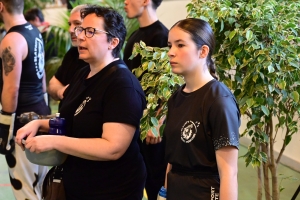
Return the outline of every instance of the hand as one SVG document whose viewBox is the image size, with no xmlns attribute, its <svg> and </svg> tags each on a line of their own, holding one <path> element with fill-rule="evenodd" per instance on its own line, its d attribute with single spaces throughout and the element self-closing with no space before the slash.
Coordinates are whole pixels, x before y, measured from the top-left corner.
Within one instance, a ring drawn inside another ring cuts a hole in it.
<svg viewBox="0 0 300 200">
<path fill-rule="evenodd" d="M 16 139 L 16 143 L 24 150 L 24 146 L 22 142 L 23 139 L 27 137 L 27 139 L 26 140 L 30 138 L 35 136 L 38 131 L 40 126 L 39 124 L 39 120 L 34 120 L 28 123 L 17 131 L 15 141 Z"/>
<path fill-rule="evenodd" d="M 57 137 L 61 137 L 62 136 L 44 135 L 39 135 L 41 136 L 31 137 L 27 138 L 24 143 L 24 145 L 27 150 L 28 148 L 30 152 L 40 153 L 46 151 L 48 151 L 54 149 L 53 145 L 54 141 Z"/>
<path fill-rule="evenodd" d="M 57 91 L 57 95 L 59 99 L 63 99 L 65 97 L 63 96 L 64 92 L 69 85 L 70 84 L 66 85 L 66 86 L 62 88 Z"/>
<path fill-rule="evenodd" d="M 1 111 L 0 114 L 0 153 L 5 155 L 12 152 L 13 151 L 15 147 L 15 143 L 13 139 L 13 133 L 15 117 L 15 113 L 10 113 L 3 111 Z"/>
<path fill-rule="evenodd" d="M 158 133 L 158 134 L 157 138 L 152 132 L 151 129 L 147 132 L 146 141 L 147 146 L 149 144 L 157 144 L 161 142 L 162 141 L 162 137 L 160 137 L 161 133 L 160 135 L 160 128 L 163 123 L 165 119 L 165 116 L 163 116 L 159 121 L 159 122 L 158 126 L 155 127 Z"/>
<path fill-rule="evenodd" d="M 146 137 L 146 142 L 147 146 L 149 144 L 157 144 L 161 142 L 162 140 L 163 139 L 159 136 L 157 137 L 151 132 L 153 131 L 149 130 Z M 158 131 L 159 133 L 159 130 Z"/>
</svg>

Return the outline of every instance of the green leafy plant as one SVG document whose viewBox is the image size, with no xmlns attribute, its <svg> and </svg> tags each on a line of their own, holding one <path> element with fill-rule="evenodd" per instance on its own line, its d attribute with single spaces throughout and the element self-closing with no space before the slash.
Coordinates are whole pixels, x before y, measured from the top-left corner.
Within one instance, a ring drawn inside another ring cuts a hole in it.
<svg viewBox="0 0 300 200">
<path fill-rule="evenodd" d="M 246 166 L 250 164 L 258 168 L 258 188 L 257 199 L 262 199 L 262 188 L 264 188 L 265 198 L 278 200 L 280 195 L 277 173 L 277 166 L 286 147 L 292 139 L 293 134 L 297 133 L 299 126 L 298 122 L 300 110 L 299 100 L 300 86 L 300 47 L 299 26 L 300 16 L 299 12 L 300 6 L 300 0 L 271 0 L 267 1 L 259 0 L 215 0 L 211 1 L 199 0 L 193 0 L 187 5 L 189 17 L 200 18 L 209 22 L 214 30 L 218 44 L 214 55 L 220 79 L 233 91 L 238 101 L 242 114 L 248 117 L 247 127 L 241 136 L 249 136 L 252 142 L 248 148 L 248 152 L 244 155 Z M 279 132 L 283 132 L 284 140 L 278 156 L 274 155 L 274 145 L 278 138 Z"/>
<path fill-rule="evenodd" d="M 172 73 L 167 52 L 169 48 L 147 47 L 143 41 L 134 45 L 132 56 L 128 59 L 131 59 L 140 54 L 142 58 L 142 65 L 138 68 L 134 69 L 133 72 L 136 76 L 140 78 L 140 82 L 144 91 L 146 91 L 147 107 L 144 111 L 143 116 L 141 120 L 141 140 L 145 139 L 149 130 L 151 130 L 154 135 L 157 136 L 163 132 L 164 125 L 160 126 L 159 132 L 156 128 L 159 124 L 159 120 L 166 116 L 167 108 L 167 101 L 173 92 L 175 90 L 185 82 L 182 77 Z"/>
<path fill-rule="evenodd" d="M 42 9 L 44 9 L 46 7 L 47 3 L 51 3 L 54 1 L 52 0 L 24 0 L 24 12 L 25 12 L 30 9 L 36 7 Z"/>
</svg>

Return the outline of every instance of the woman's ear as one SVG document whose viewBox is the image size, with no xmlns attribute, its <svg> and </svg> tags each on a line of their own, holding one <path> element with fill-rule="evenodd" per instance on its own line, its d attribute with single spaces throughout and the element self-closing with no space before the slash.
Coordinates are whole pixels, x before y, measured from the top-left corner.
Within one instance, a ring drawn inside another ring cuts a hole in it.
<svg viewBox="0 0 300 200">
<path fill-rule="evenodd" d="M 0 13 L 3 9 L 3 4 L 4 3 L 0 2 Z"/>
<path fill-rule="evenodd" d="M 151 0 L 143 0 L 143 5 L 146 6 L 150 3 Z"/>
<path fill-rule="evenodd" d="M 200 50 L 200 53 L 199 58 L 203 58 L 207 57 L 208 53 L 209 55 L 209 50 L 210 50 L 208 46 L 207 45 L 203 45 Z"/>
<path fill-rule="evenodd" d="M 119 43 L 119 38 L 113 37 L 115 38 L 112 38 L 111 42 L 109 43 L 111 43 L 109 47 L 109 49 L 114 49 Z"/>
</svg>

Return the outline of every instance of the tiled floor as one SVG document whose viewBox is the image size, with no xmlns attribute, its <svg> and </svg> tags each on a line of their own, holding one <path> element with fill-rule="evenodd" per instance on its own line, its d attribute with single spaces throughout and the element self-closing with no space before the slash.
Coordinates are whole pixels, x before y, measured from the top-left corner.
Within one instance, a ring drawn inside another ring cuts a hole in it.
<svg viewBox="0 0 300 200">
<path fill-rule="evenodd" d="M 256 170 L 250 166 L 246 168 L 243 159 L 239 159 L 239 173 L 238 177 L 239 185 L 239 200 L 252 200 L 256 199 L 256 187 L 257 181 L 256 174 Z M 281 197 L 280 200 L 290 200 L 295 192 L 297 188 L 300 184 L 300 173 L 292 170 L 282 165 L 278 167 L 279 174 L 282 174 L 280 181 L 281 186 L 285 188 L 281 193 Z M 0 200 L 13 200 L 14 198 L 11 190 L 5 159 L 4 155 L 0 155 Z M 244 155 L 246 151 L 246 147 L 241 147 L 239 153 L 240 155 Z M 297 198 L 297 200 L 300 200 L 300 193 Z"/>
</svg>

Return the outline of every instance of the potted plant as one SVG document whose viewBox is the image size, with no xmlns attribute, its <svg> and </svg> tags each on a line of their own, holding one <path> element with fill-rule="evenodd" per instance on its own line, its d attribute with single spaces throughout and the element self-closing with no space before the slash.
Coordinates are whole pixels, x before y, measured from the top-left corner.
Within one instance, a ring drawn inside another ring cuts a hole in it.
<svg viewBox="0 0 300 200">
<path fill-rule="evenodd" d="M 248 152 L 244 155 L 246 166 L 250 164 L 258 168 L 258 188 L 257 199 L 262 199 L 262 188 L 264 188 L 265 199 L 279 199 L 281 189 L 278 182 L 277 166 L 286 147 L 292 139 L 293 134 L 297 133 L 299 126 L 298 122 L 300 110 L 299 98 L 300 88 L 300 47 L 299 26 L 300 16 L 299 12 L 300 2 L 291 0 L 275 0 L 263 1 L 241 0 L 215 0 L 211 1 L 199 0 L 193 0 L 187 5 L 189 17 L 201 18 L 209 22 L 214 30 L 218 44 L 214 56 L 220 79 L 233 91 L 238 101 L 242 114 L 248 117 L 247 127 L 241 136 L 247 136 L 251 138 L 251 143 L 248 148 Z M 274 152 L 274 146 L 280 131 L 284 132 L 284 141 L 278 156 Z"/>
</svg>

